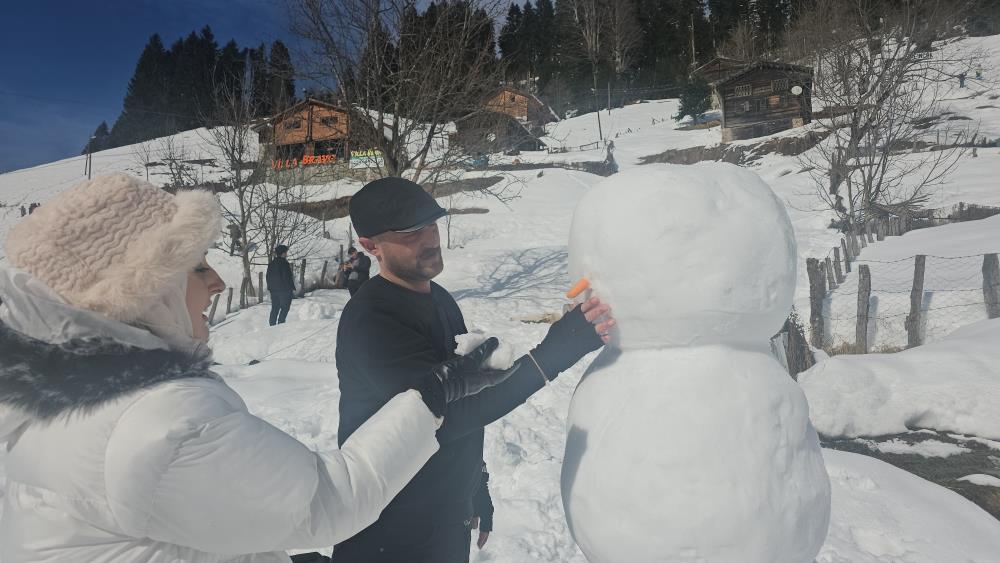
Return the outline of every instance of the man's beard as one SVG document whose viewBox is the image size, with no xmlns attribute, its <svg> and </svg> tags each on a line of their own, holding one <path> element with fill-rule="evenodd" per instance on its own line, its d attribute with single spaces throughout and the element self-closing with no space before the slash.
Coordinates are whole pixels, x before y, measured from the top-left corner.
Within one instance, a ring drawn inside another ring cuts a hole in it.
<svg viewBox="0 0 1000 563">
<path fill-rule="evenodd" d="M 387 260 L 388 269 L 394 274 L 400 278 L 412 282 L 424 282 L 429 281 L 442 272 L 443 268 L 443 258 L 441 252 L 440 246 L 428 249 L 421 253 L 413 263 L 407 264 L 390 259 Z"/>
</svg>

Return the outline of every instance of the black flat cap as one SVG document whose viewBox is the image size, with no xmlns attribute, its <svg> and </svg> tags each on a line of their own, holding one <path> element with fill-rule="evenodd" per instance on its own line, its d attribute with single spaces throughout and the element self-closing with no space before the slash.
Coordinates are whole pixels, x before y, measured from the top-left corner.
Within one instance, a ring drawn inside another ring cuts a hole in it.
<svg viewBox="0 0 1000 563">
<path fill-rule="evenodd" d="M 410 180 L 394 177 L 387 177 L 370 182 L 351 198 L 349 205 L 350 218 L 359 237 L 371 237 L 388 231 L 405 232 L 412 232 L 432 223 L 448 213 L 420 186 Z"/>
</svg>

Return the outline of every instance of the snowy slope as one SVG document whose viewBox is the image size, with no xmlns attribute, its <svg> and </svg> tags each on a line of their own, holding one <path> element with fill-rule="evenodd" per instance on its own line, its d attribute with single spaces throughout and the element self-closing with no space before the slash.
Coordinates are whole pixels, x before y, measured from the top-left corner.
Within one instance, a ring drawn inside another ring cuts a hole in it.
<svg viewBox="0 0 1000 563">
<path fill-rule="evenodd" d="M 568 283 L 566 245 L 572 209 L 585 190 L 601 179 L 581 172 L 550 169 L 511 174 L 522 197 L 507 205 L 488 198 L 462 194 L 448 204 L 454 207 L 484 207 L 489 214 L 454 216 L 451 226 L 454 249 L 445 250 L 446 269 L 438 280 L 457 297 L 470 327 L 497 335 L 523 351 L 542 338 L 547 325 L 521 322 L 560 309 Z M 958 495 L 877 461 L 839 452 L 827 452 L 826 457 L 834 489 L 833 524 L 819 563 L 876 562 L 997 561 L 1000 550 L 1000 523 Z M 338 390 L 334 360 L 337 321 L 347 297 L 344 292 L 324 291 L 295 302 L 286 326 L 266 328 L 266 305 L 236 313 L 215 328 L 212 339 L 223 376 L 245 396 L 252 410 L 318 450 L 336 447 Z M 497 528 L 486 550 L 473 560 L 504 562 L 584 562 L 566 528 L 558 487 L 569 398 L 585 365 L 579 365 L 486 431 L 486 453 L 497 510 Z M 988 352 L 997 335 L 970 329 L 915 357 L 901 354 L 879 358 L 878 376 L 867 382 L 842 383 L 859 359 L 828 359 L 830 373 L 823 384 L 804 378 L 818 427 L 852 426 L 869 428 L 906 427 L 914 413 L 904 409 L 850 408 L 851 397 L 869 394 L 867 386 L 895 386 L 888 378 L 928 369 L 927 380 L 939 384 L 951 366 L 932 372 L 933 364 L 960 355 L 984 377 L 996 377 L 996 359 L 976 363 L 977 354 Z M 601 115 L 603 128 L 615 142 L 617 162 L 624 168 L 637 166 L 638 158 L 670 149 L 718 143 L 719 128 L 683 132 L 669 118 L 676 112 L 677 100 L 661 100 L 630 106 Z M 827 227 L 832 214 L 817 207 L 814 189 L 795 158 L 771 155 L 752 166 L 787 205 L 798 241 L 799 273 L 798 308 L 806 302 L 804 258 L 823 256 L 840 238 Z M 74 158 L 0 175 L 0 202 L 14 207 L 0 208 L 0 241 L 19 218 L 18 204 L 45 201 L 82 179 L 83 157 Z M 995 250 L 997 221 L 916 232 L 869 247 L 862 258 L 886 260 L 918 252 L 951 256 Z M 949 378 L 930 391 L 916 386 L 900 402 L 938 398 L 927 404 L 940 422 L 950 416 L 968 423 L 944 424 L 955 431 L 994 436 L 989 418 L 996 412 L 990 390 L 970 399 L 975 389 Z M 1000 164 L 1000 149 L 987 149 L 964 159 L 955 175 L 933 194 L 935 206 L 959 202 L 1000 205 L 1000 191 L 995 180 Z M 954 94 L 954 111 L 981 121 L 982 132 L 1000 138 L 1000 102 L 989 98 L 1000 93 L 990 81 Z M 588 114 L 554 124 L 548 136 L 557 143 L 575 147 L 596 141 L 596 115 Z M 129 146 L 94 154 L 94 172 L 123 171 L 145 175 Z M 524 153 L 521 162 L 601 160 L 604 150 L 558 154 Z M 189 131 L 175 136 L 195 158 L 210 158 L 203 131 Z M 239 285 L 239 263 L 219 250 L 209 256 L 230 285 Z M 1000 36 L 971 40 L 995 51 L 994 59 L 1000 62 Z M 359 186 L 329 185 L 323 197 L 346 195 Z M 348 221 L 340 219 L 327 224 L 334 237 L 347 232 Z M 959 406 L 984 414 L 970 422 Z M 988 78 L 1000 72 L 998 64 L 986 69 Z M 252 359 L 265 360 L 255 367 L 245 366 Z M 206 168 L 206 180 L 217 173 Z"/>
</svg>

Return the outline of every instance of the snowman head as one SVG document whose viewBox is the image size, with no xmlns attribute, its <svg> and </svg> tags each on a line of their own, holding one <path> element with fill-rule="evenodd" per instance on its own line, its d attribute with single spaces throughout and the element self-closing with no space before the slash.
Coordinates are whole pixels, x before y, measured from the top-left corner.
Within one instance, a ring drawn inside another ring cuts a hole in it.
<svg viewBox="0 0 1000 563">
<path fill-rule="evenodd" d="M 652 348 L 714 344 L 761 346 L 780 329 L 791 308 L 795 284 L 796 248 L 792 227 L 784 206 L 756 173 L 733 165 L 712 163 L 692 166 L 672 165 L 646 165 L 610 177 L 586 193 L 575 211 L 570 235 L 570 272 L 573 280 L 586 276 L 595 295 L 611 305 L 619 326 L 613 343 L 623 348 Z"/>
</svg>

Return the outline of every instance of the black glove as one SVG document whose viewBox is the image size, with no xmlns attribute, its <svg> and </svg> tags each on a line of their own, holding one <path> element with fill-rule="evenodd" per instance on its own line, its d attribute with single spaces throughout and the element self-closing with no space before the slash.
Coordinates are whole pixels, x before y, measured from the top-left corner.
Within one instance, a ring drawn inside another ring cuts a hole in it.
<svg viewBox="0 0 1000 563">
<path fill-rule="evenodd" d="M 429 409 L 438 417 L 443 416 L 446 404 L 478 393 L 484 389 L 498 384 L 504 381 L 519 367 L 517 363 L 505 370 L 496 370 L 488 368 L 486 363 L 499 344 L 495 337 L 491 337 L 465 356 L 457 356 L 433 367 L 430 373 L 425 376 L 415 388 L 420 392 Z"/>
<path fill-rule="evenodd" d="M 493 523 L 494 507 L 491 497 L 488 484 L 489 480 L 489 475 L 484 464 L 482 472 L 482 480 L 479 488 L 473 499 L 474 512 L 474 516 L 479 517 L 479 532 L 491 532 L 493 529 Z"/>
<path fill-rule="evenodd" d="M 595 325 L 586 320 L 581 306 L 578 305 L 551 326 L 546 336 L 538 346 L 531 351 L 531 355 L 539 365 L 546 379 L 552 380 L 561 372 L 576 364 L 583 356 L 602 347 L 604 343 L 596 331 Z"/>
</svg>

